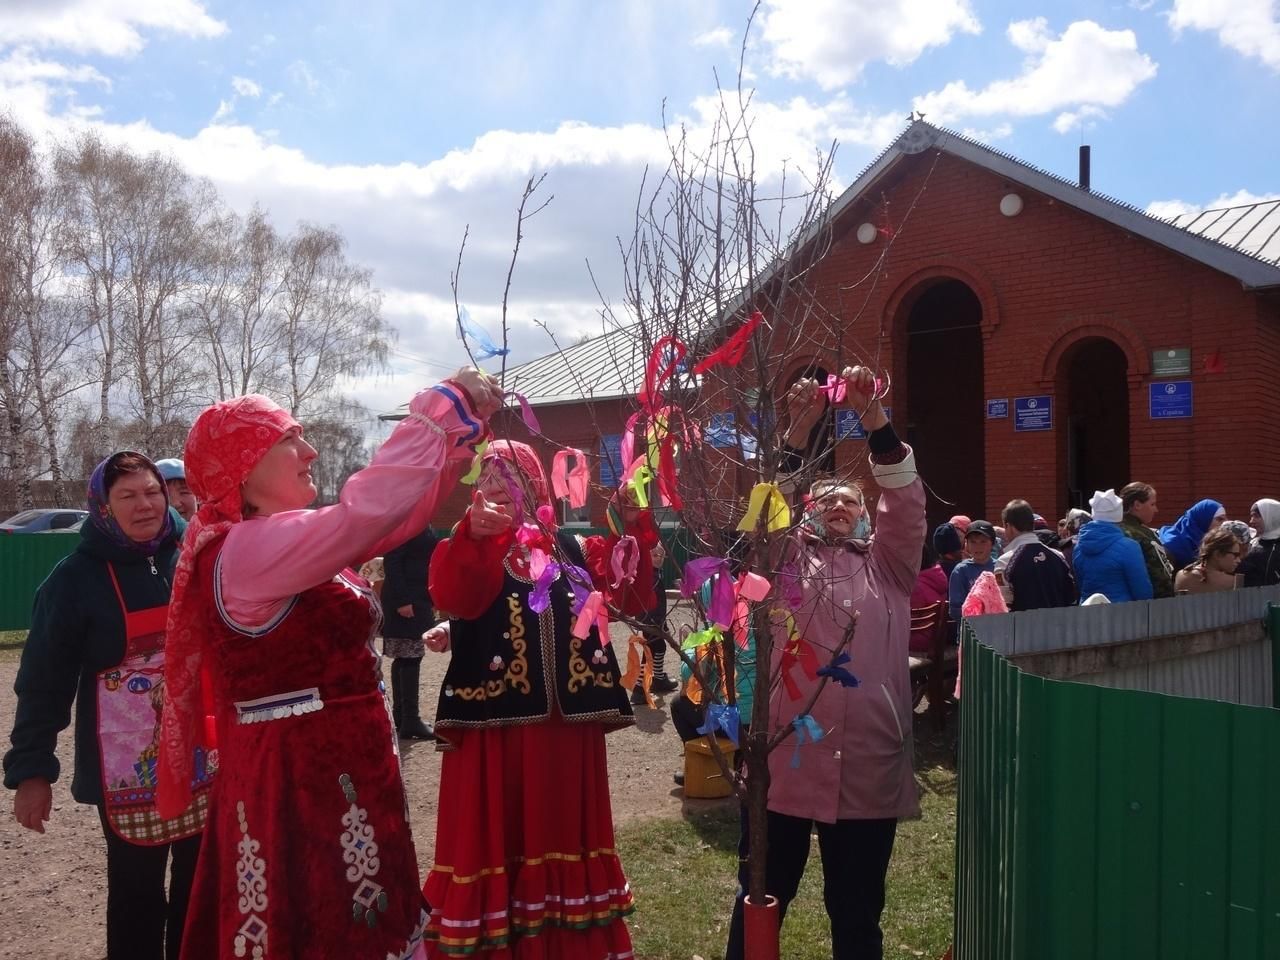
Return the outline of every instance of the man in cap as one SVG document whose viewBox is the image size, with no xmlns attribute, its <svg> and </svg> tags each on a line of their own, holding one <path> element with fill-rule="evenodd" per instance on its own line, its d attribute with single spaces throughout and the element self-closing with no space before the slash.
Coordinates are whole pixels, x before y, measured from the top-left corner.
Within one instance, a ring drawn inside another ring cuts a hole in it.
<svg viewBox="0 0 1280 960">
<path fill-rule="evenodd" d="M 187 484 L 184 463 L 181 459 L 171 458 L 157 461 L 156 465 L 167 487 L 170 505 L 174 507 L 185 521 L 190 522 L 198 508 L 196 497 Z"/>
</svg>

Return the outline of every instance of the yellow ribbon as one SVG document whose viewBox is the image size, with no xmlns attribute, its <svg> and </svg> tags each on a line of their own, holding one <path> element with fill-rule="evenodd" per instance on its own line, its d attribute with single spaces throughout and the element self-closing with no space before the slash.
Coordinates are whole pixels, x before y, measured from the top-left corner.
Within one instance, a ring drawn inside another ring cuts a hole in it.
<svg viewBox="0 0 1280 960">
<path fill-rule="evenodd" d="M 647 509 L 650 504 L 648 493 L 648 486 L 655 476 L 648 466 L 642 465 L 637 467 L 632 476 L 627 482 L 627 487 L 631 492 L 635 506 L 641 509 Z"/>
<path fill-rule="evenodd" d="M 714 624 L 709 627 L 689 634 L 681 643 L 681 649 L 685 651 L 695 650 L 699 647 L 710 643 L 722 641 L 724 636 L 722 630 Z"/>
<path fill-rule="evenodd" d="M 784 496 L 775 483 L 759 482 L 752 488 L 747 511 L 737 528 L 739 531 L 750 532 L 756 528 L 761 518 L 762 510 L 768 509 L 766 528 L 769 532 L 786 531 L 791 525 L 790 510 Z"/>
<path fill-rule="evenodd" d="M 488 441 L 484 441 L 477 446 L 475 455 L 468 473 L 461 478 L 460 482 L 464 484 L 471 485 L 475 484 L 479 477 L 483 458 L 488 449 Z"/>
</svg>

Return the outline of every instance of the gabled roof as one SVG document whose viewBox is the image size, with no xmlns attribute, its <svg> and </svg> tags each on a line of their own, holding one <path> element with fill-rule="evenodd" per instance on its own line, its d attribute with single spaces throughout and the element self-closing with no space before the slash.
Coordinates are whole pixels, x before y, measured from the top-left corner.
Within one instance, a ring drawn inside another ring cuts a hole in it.
<svg viewBox="0 0 1280 960">
<path fill-rule="evenodd" d="M 1232 207 L 1211 209 L 1177 216 L 1170 221 L 1175 226 L 1261 260 L 1280 265 L 1280 198 Z"/>
<path fill-rule="evenodd" d="M 822 220 L 795 241 L 791 250 L 801 250 L 906 157 L 935 149 L 980 166 L 1003 178 L 1022 185 L 1239 280 L 1246 290 L 1280 289 L 1280 199 L 1160 220 L 1131 205 L 1099 193 L 1082 190 L 1075 182 L 1029 164 L 957 133 L 916 119 L 877 157 L 833 203 Z M 536 405 L 617 398 L 637 392 L 645 360 L 635 329 L 627 326 L 509 369 L 510 383 Z M 728 318 L 745 305 L 745 291 L 724 310 Z"/>
<path fill-rule="evenodd" d="M 1254 249 L 1246 243 L 1220 239 L 1214 230 L 1190 230 L 1187 224 L 1160 220 L 1129 204 L 1098 193 L 1082 190 L 1075 182 L 1043 170 L 955 132 L 916 119 L 834 202 L 826 216 L 833 221 L 905 157 L 936 149 L 986 169 L 1002 177 L 1086 212 L 1129 232 L 1238 279 L 1247 290 L 1280 287 L 1280 267 L 1270 245 Z M 810 234 L 797 241 L 801 248 L 825 226 L 816 224 Z M 1275 210 L 1267 211 L 1268 222 L 1273 229 L 1280 223 L 1269 221 Z"/>
<path fill-rule="evenodd" d="M 638 390 L 646 359 L 641 342 L 633 326 L 614 330 L 508 369 L 507 378 L 509 388 L 523 393 L 531 404 L 541 406 L 594 399 L 599 400 L 615 398 L 633 394 Z"/>
</svg>

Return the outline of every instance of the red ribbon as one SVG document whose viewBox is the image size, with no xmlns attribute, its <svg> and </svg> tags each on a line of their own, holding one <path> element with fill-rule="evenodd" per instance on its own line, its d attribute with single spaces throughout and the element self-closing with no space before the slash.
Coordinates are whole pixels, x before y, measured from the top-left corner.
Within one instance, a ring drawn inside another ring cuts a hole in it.
<svg viewBox="0 0 1280 960">
<path fill-rule="evenodd" d="M 752 333 L 763 323 L 764 318 L 760 311 L 754 311 L 746 322 L 717 349 L 708 355 L 694 367 L 694 374 L 701 374 L 720 364 L 736 367 L 743 359 Z"/>
<path fill-rule="evenodd" d="M 644 389 L 636 396 L 642 407 L 651 414 L 656 413 L 662 404 L 662 388 L 671 377 L 688 352 L 684 343 L 673 336 L 664 336 L 658 340 L 650 354 L 646 367 Z"/>
<path fill-rule="evenodd" d="M 817 679 L 819 666 L 813 648 L 801 637 L 795 636 L 784 648 L 780 666 L 786 692 L 790 700 L 799 700 L 802 692 L 792 673 L 797 665 L 811 681 Z"/>
</svg>

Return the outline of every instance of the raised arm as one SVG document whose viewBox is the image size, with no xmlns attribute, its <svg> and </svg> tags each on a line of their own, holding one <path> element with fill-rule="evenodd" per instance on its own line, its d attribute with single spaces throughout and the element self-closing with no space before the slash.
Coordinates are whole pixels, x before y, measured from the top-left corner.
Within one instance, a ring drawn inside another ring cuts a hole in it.
<svg viewBox="0 0 1280 960">
<path fill-rule="evenodd" d="M 289 511 L 236 524 L 228 534 L 221 556 L 220 571 L 223 602 L 230 617 L 248 627 L 264 623 L 291 597 L 336 575 L 340 571 L 394 546 L 424 527 L 473 457 L 474 447 L 488 432 L 466 389 L 452 380 L 418 393 L 410 403 L 410 411 L 366 468 L 349 477 L 336 504 L 321 509 Z"/>
</svg>

